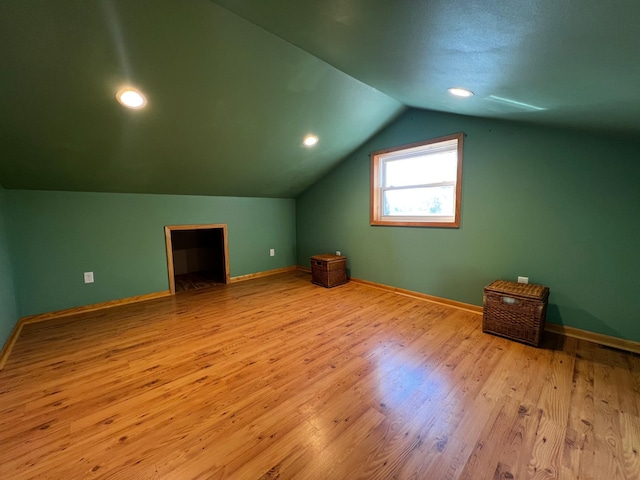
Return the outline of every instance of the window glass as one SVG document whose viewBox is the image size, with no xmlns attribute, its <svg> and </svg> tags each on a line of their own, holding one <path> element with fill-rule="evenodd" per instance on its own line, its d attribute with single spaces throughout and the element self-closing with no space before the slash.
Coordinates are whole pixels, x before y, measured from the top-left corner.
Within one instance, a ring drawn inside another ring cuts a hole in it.
<svg viewBox="0 0 640 480">
<path fill-rule="evenodd" d="M 371 200 L 370 211 L 372 225 L 459 227 L 460 223 L 463 133 L 371 153 Z"/>
<path fill-rule="evenodd" d="M 411 158 L 399 159 L 389 159 L 384 162 L 384 171 L 383 175 L 385 187 L 436 183 L 446 181 L 455 181 L 456 177 L 457 163 L 457 156 L 455 150 L 440 152 L 429 155 L 422 155 Z"/>
<path fill-rule="evenodd" d="M 409 216 L 452 216 L 454 213 L 454 186 L 443 186 L 441 187 L 413 188 L 407 189 L 384 191 L 384 215 Z"/>
</svg>

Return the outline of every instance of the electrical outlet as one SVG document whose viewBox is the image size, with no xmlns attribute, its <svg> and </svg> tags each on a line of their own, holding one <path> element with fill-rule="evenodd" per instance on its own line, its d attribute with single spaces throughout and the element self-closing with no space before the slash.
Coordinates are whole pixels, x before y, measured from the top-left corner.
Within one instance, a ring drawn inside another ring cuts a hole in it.
<svg viewBox="0 0 640 480">
<path fill-rule="evenodd" d="M 336 251 L 336 255 L 341 256 L 341 252 L 340 251 Z"/>
<path fill-rule="evenodd" d="M 269 254 L 270 252 L 270 256 L 273 256 L 271 257 L 275 256 L 275 249 L 271 248 Z"/>
<path fill-rule="evenodd" d="M 527 284 L 529 283 L 529 277 L 518 276 L 518 283 Z"/>
<path fill-rule="evenodd" d="M 84 272 L 84 283 L 86 284 L 90 283 L 94 283 L 94 273 L 92 272 Z"/>
</svg>

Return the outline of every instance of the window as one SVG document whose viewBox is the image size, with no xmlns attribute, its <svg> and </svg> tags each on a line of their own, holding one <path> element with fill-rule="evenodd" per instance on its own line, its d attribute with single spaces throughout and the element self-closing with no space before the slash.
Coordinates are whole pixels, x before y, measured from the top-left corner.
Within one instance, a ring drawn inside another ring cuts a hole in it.
<svg viewBox="0 0 640 480">
<path fill-rule="evenodd" d="M 403 146 L 383 150 L 371 153 L 371 225 L 446 227 L 458 228 L 460 223 L 463 133 L 453 135 Z"/>
</svg>

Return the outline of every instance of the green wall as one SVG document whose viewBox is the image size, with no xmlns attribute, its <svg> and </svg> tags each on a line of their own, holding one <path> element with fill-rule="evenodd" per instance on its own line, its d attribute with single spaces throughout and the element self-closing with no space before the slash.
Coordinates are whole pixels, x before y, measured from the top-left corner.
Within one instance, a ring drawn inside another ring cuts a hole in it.
<svg viewBox="0 0 640 480">
<path fill-rule="evenodd" d="M 295 265 L 295 200 L 289 199 L 184 196 L 139 194 L 51 192 L 10 190 L 5 192 L 12 253 L 15 270 L 15 281 L 20 315 L 24 316 L 166 290 L 168 281 L 164 226 L 186 224 L 228 224 L 230 276 L 235 276 Z M 84 271 L 94 271 L 95 284 L 83 284 Z M 269 257 L 269 248 L 275 248 L 277 256 Z"/>
<path fill-rule="evenodd" d="M 6 210 L 5 201 L 6 193 L 0 186 L 0 350 L 5 343 L 18 319 L 18 315 L 14 285 L 9 247 L 8 235 L 5 218 L 6 216 Z"/>
<path fill-rule="evenodd" d="M 548 321 L 640 342 L 640 260 L 640 228 L 637 215 L 640 208 L 640 142 L 567 130 L 547 128 L 418 110 L 410 110 L 361 147 L 328 175 L 300 195 L 296 203 L 298 264 L 308 265 L 310 255 L 338 250 L 348 257 L 348 267 L 353 277 L 478 305 L 482 304 L 482 288 L 496 278 L 516 280 L 518 275 L 530 277 L 530 282 L 548 285 L 551 291 Z M 393 227 L 373 227 L 369 225 L 369 152 L 376 150 L 440 136 L 465 131 L 463 178 L 462 221 L 460 229 Z"/>
</svg>

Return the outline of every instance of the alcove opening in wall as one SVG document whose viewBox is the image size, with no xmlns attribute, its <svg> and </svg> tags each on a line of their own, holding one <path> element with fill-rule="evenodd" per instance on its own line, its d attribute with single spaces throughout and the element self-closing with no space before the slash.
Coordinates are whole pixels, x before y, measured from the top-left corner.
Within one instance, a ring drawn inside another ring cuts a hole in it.
<svg viewBox="0 0 640 480">
<path fill-rule="evenodd" d="M 228 255 L 227 224 L 211 224 L 209 225 L 193 225 L 165 226 L 165 232 L 170 290 L 172 294 L 229 283 L 230 277 Z"/>
</svg>

